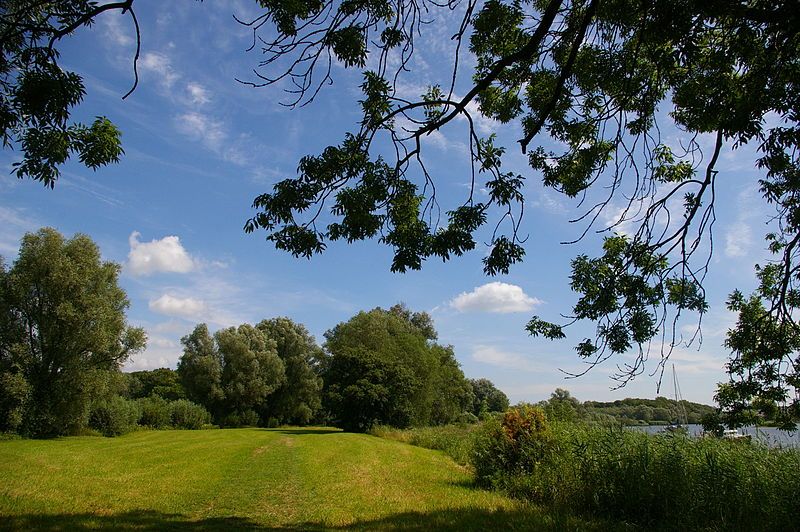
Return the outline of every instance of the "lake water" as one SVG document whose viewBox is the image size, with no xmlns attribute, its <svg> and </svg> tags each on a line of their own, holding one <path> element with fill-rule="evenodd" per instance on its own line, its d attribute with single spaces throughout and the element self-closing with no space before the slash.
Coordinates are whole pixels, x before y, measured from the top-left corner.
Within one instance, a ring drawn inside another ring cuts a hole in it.
<svg viewBox="0 0 800 532">
<path fill-rule="evenodd" d="M 800 431 L 788 432 L 772 427 L 741 427 L 739 432 L 746 435 L 752 435 L 753 440 L 761 441 L 765 443 L 770 447 L 795 447 L 800 448 Z M 666 426 L 632 426 L 631 429 L 640 430 L 653 434 L 663 432 Z M 697 437 L 702 436 L 703 430 L 701 425 L 697 424 L 695 425 L 686 425 L 690 435 Z"/>
</svg>

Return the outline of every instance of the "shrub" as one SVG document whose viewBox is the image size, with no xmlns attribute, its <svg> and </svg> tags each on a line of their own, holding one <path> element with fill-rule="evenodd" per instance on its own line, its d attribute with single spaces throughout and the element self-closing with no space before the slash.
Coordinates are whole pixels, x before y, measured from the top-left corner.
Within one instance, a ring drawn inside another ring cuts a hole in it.
<svg viewBox="0 0 800 532">
<path fill-rule="evenodd" d="M 241 426 L 257 426 L 259 421 L 259 416 L 255 411 L 251 410 L 244 410 L 240 415 L 240 422 Z"/>
<path fill-rule="evenodd" d="M 0 432 L 15 432 L 19 429 L 23 422 L 25 407 L 30 396 L 31 388 L 22 374 L 15 372 L 0 372 Z"/>
<path fill-rule="evenodd" d="M 470 412 L 463 412 L 456 418 L 455 423 L 461 425 L 473 425 L 479 423 L 479 418 L 474 414 Z"/>
<path fill-rule="evenodd" d="M 105 436 L 114 436 L 121 435 L 134 430 L 139 419 L 139 412 L 138 405 L 133 401 L 127 400 L 118 396 L 114 396 L 108 399 L 98 401 L 94 403 L 91 409 L 89 419 L 89 424 L 90 428 L 97 430 Z"/>
<path fill-rule="evenodd" d="M 471 460 L 475 469 L 477 482 L 485 486 L 512 489 L 512 482 L 519 476 L 524 477 L 534 472 L 539 464 L 543 462 L 553 450 L 553 440 L 543 410 L 538 407 L 526 405 L 510 409 L 501 416 L 487 419 L 476 434 L 472 450 Z"/>
<path fill-rule="evenodd" d="M 137 400 L 140 410 L 139 424 L 145 426 L 158 429 L 170 426 L 172 422 L 172 413 L 170 403 L 160 396 L 153 395 L 149 397 Z"/>
<path fill-rule="evenodd" d="M 195 430 L 200 429 L 206 424 L 210 422 L 211 416 L 205 408 L 190 401 L 186 400 L 178 400 L 170 403 L 172 425 L 176 428 Z"/>
</svg>

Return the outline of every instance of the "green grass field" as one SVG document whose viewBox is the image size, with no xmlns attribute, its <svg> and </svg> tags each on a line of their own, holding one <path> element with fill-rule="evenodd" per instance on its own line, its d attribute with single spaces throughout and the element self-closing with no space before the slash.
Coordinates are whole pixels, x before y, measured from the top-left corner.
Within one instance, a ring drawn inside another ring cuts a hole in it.
<svg viewBox="0 0 800 532">
<path fill-rule="evenodd" d="M 100 527 L 143 530 L 188 529 L 351 528 L 384 529 L 488 529 L 535 530 L 591 529 L 598 528 L 570 517 L 549 515 L 538 509 L 472 486 L 470 473 L 442 453 L 370 436 L 323 429 L 242 429 L 193 431 L 143 431 L 116 438 L 74 437 L 52 440 L 0 440 L 0 529 L 86 530 Z"/>
</svg>

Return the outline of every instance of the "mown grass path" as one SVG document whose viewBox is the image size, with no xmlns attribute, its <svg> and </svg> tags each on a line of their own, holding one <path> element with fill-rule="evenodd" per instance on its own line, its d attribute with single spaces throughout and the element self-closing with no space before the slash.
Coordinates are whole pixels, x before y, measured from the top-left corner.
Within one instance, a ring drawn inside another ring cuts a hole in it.
<svg viewBox="0 0 800 532">
<path fill-rule="evenodd" d="M 0 529 L 80 530 L 100 527 L 145 530 L 302 528 L 306 529 L 357 528 L 378 529 L 515 529 L 519 530 L 595 528 L 570 518 L 547 515 L 540 510 L 472 486 L 470 473 L 441 453 L 375 437 L 323 429 L 242 429 L 195 431 L 143 431 L 117 438 L 75 437 L 53 440 L 22 440 L 0 441 Z"/>
</svg>

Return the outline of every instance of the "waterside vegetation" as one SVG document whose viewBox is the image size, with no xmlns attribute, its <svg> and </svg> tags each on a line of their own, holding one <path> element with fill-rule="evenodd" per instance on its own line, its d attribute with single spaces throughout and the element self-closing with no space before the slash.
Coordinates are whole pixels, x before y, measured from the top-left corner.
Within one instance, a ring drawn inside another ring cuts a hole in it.
<svg viewBox="0 0 800 532">
<path fill-rule="evenodd" d="M 800 449 L 771 449 L 760 445 L 709 438 L 694 439 L 678 434 L 648 434 L 619 426 L 581 422 L 549 421 L 541 408 L 526 405 L 489 418 L 479 426 L 438 427 L 400 431 L 376 430 L 374 434 L 442 451 L 472 468 L 478 485 L 506 493 L 518 499 L 538 504 L 555 514 L 567 512 L 588 518 L 630 523 L 648 529 L 684 530 L 691 529 L 724 530 L 796 530 L 800 504 L 795 495 L 800 487 Z"/>
</svg>

